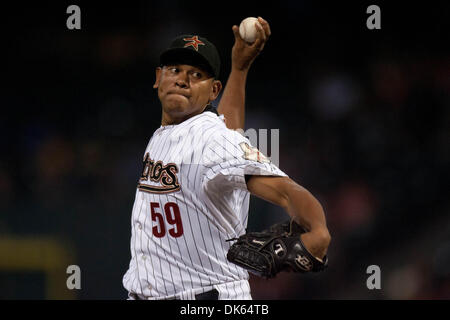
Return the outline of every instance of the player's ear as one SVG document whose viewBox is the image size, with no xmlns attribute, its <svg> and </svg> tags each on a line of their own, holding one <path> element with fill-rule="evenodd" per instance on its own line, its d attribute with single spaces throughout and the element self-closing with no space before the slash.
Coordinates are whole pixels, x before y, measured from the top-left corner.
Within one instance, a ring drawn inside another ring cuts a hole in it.
<svg viewBox="0 0 450 320">
<path fill-rule="evenodd" d="M 156 79 L 155 77 L 155 82 L 153 86 L 154 89 L 155 87 L 155 89 L 159 87 L 159 84 L 162 72 L 162 68 L 161 67 L 157 67 L 155 71 Z"/>
<path fill-rule="evenodd" d="M 210 101 L 214 101 L 218 96 L 222 88 L 222 84 L 221 84 L 220 80 L 213 80 L 212 88 L 210 94 Z"/>
</svg>

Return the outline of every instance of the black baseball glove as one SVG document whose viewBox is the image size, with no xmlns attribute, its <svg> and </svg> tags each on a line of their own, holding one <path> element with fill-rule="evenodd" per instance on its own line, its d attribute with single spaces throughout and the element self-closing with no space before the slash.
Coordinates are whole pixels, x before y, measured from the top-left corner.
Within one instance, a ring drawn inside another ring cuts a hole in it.
<svg viewBox="0 0 450 320">
<path fill-rule="evenodd" d="M 226 241 L 237 240 L 230 248 L 227 254 L 227 259 L 252 273 L 265 278 L 274 278 L 278 272 L 291 270 L 291 271 L 304 273 L 309 272 L 316 272 L 324 270 L 328 264 L 328 260 L 327 256 L 324 257 L 323 262 L 315 257 L 306 249 L 301 240 L 300 235 L 306 231 L 293 220 L 276 224 L 261 232 L 253 232 L 247 233 L 237 238 L 230 239 Z"/>
</svg>

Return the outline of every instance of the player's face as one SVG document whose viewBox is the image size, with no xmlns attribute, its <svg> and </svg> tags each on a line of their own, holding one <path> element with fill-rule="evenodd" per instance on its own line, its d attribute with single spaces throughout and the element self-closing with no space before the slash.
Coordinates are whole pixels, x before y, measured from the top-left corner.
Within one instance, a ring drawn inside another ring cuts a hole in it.
<svg viewBox="0 0 450 320">
<path fill-rule="evenodd" d="M 156 69 L 156 80 L 153 87 L 158 89 L 158 96 L 161 102 L 163 110 L 163 125 L 179 123 L 202 112 L 206 105 L 210 102 L 216 99 L 221 89 L 221 85 L 220 81 L 216 80 L 203 70 L 194 66 L 186 65 L 171 65 Z"/>
</svg>

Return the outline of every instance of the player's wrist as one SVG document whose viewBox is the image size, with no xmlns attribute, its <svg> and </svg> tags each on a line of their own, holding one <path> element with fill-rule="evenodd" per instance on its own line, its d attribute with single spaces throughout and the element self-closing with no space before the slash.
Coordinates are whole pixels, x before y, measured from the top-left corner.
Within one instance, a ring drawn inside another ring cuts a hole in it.
<svg viewBox="0 0 450 320">
<path fill-rule="evenodd" d="M 331 236 L 326 228 L 320 228 L 316 229 L 313 229 L 310 231 L 299 236 L 300 237 L 306 248 L 313 256 L 322 259 L 326 254 L 331 240 Z"/>
<path fill-rule="evenodd" d="M 246 77 L 250 68 L 250 65 L 246 66 L 241 64 L 232 64 L 231 71 L 232 73 Z"/>
</svg>

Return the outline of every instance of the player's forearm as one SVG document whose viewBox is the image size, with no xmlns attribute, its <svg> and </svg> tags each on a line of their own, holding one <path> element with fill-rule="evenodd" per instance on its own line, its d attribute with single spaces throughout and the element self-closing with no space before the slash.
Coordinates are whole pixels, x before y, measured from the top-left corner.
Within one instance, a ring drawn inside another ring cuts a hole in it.
<svg viewBox="0 0 450 320">
<path fill-rule="evenodd" d="M 218 108 L 218 112 L 224 115 L 226 120 L 226 126 L 230 129 L 244 128 L 245 118 L 245 89 L 248 70 L 238 70 L 233 68 L 228 79 L 223 93 Z"/>
<path fill-rule="evenodd" d="M 317 199 L 307 190 L 298 185 L 293 188 L 290 188 L 287 192 L 287 205 L 286 209 L 289 213 L 297 222 L 303 226 L 309 231 L 316 229 L 320 229 L 326 227 L 325 217 L 323 209 L 321 205 Z"/>
<path fill-rule="evenodd" d="M 307 243 L 308 248 L 313 255 L 321 258 L 325 255 L 331 239 L 326 223 L 324 211 L 320 203 L 309 191 L 297 184 L 293 183 L 293 187 L 288 188 L 286 191 L 285 209 L 296 222 L 307 229 L 307 233 L 302 236 L 303 241 Z"/>
</svg>

